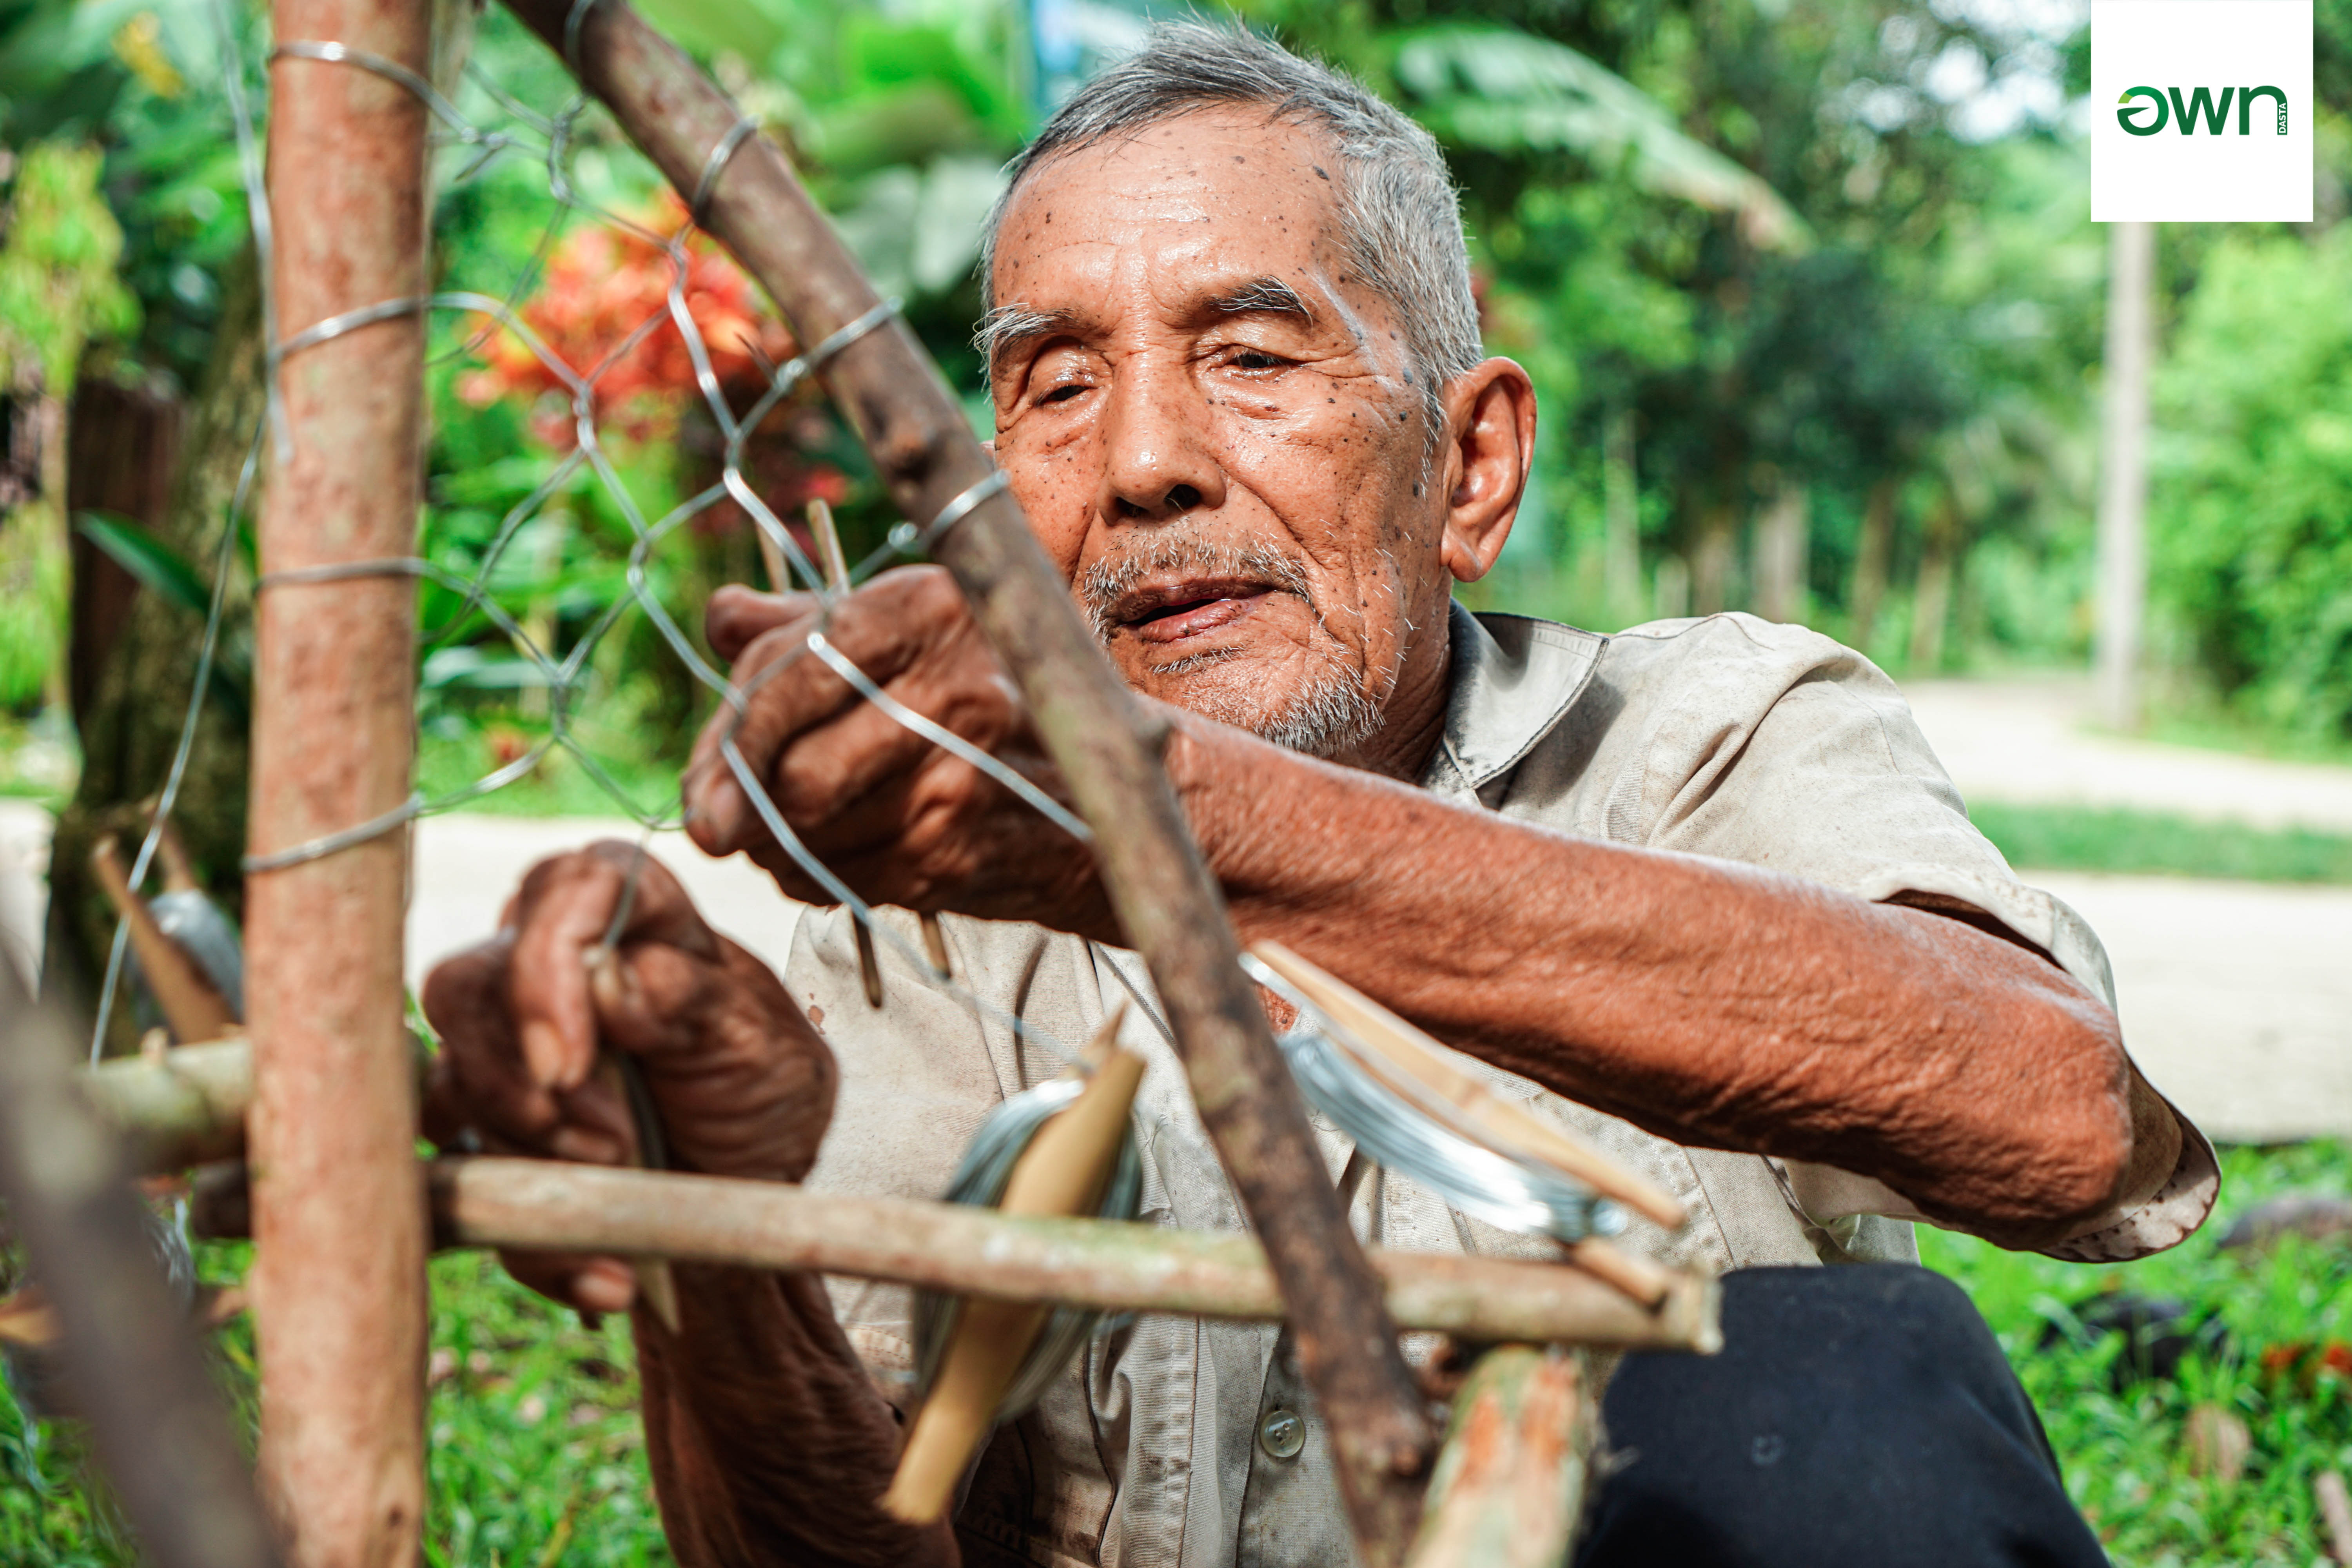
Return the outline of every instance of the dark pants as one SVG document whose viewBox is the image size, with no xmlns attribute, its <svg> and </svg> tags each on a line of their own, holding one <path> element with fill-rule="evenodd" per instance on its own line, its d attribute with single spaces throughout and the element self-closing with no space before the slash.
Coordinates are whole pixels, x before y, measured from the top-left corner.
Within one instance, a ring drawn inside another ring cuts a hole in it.
<svg viewBox="0 0 2352 1568">
<path fill-rule="evenodd" d="M 1600 1487 L 1575 1564 L 1590 1568 L 2102 1568 L 2108 1561 L 2067 1497 L 2041 1423 L 1988 1328 L 1962 1291 L 1942 1276 L 1904 1265 L 1738 1270 L 1723 1279 L 1725 1351 L 1712 1358 L 1645 1353 L 1626 1357 L 1602 1404 L 1613 1468 Z"/>
</svg>

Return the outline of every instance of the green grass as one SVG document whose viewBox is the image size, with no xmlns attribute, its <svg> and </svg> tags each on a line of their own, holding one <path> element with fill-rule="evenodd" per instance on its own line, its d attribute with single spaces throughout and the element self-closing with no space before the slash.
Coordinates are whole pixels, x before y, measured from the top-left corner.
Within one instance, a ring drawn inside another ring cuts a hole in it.
<svg viewBox="0 0 2352 1568">
<path fill-rule="evenodd" d="M 2225 1150 L 2222 1207 L 2205 1230 L 2174 1251 L 2133 1265 L 2094 1267 L 2002 1252 L 1978 1240 L 1921 1229 L 1923 1260 L 1961 1281 L 1991 1324 L 2042 1415 L 2074 1496 L 2123 1568 L 2247 1568 L 2273 1564 L 2305 1568 L 2322 1558 L 2311 1482 L 2325 1468 L 2352 1469 L 2352 1386 L 2295 1349 L 2352 1341 L 2352 1247 L 2288 1241 L 2268 1255 L 2225 1255 L 2216 1245 L 2232 1215 L 2281 1192 L 2352 1193 L 2352 1151 L 2335 1142 L 2281 1148 Z M 2221 1355 L 2184 1359 L 2178 1383 L 2141 1383 L 2116 1393 L 2107 1376 L 2120 1341 L 2085 1348 L 2065 1342 L 2044 1348 L 2044 1327 L 2086 1300 L 2110 1289 L 2178 1300 L 2226 1325 L 2231 1341 Z M 2204 1401 L 2224 1405 L 2250 1427 L 2254 1447 L 2245 1474 L 2233 1485 L 2191 1475 L 2180 1435 L 2189 1409 Z M 2286 1370 L 2264 1371 L 2266 1351 L 2292 1359 Z"/>
<path fill-rule="evenodd" d="M 487 1253 L 441 1257 L 432 1264 L 433 1385 L 426 1412 L 429 1496 L 425 1561 L 435 1568 L 647 1568 L 672 1563 L 656 1516 L 638 1422 L 634 1355 L 625 1322 L 609 1319 L 596 1331 L 510 1281 Z M 78 1444 L 71 1428 L 48 1425 L 37 1453 L 29 1448 L 12 1402 L 0 1398 L 0 1563 L 63 1568 L 127 1568 L 135 1562 L 109 1504 L 83 1487 Z M 239 1318 L 216 1341 L 222 1379 L 249 1431 L 252 1419 L 253 1355 L 250 1318 Z M 249 1249 L 241 1244 L 201 1247 L 200 1268 L 205 1279 L 223 1282 L 241 1277 Z"/>
<path fill-rule="evenodd" d="M 1970 807 L 1971 820 L 2017 867 L 2176 875 L 2199 878 L 2307 883 L 2352 883 L 2352 837 L 2298 829 L 2271 830 L 2128 809 L 1978 803 Z"/>
<path fill-rule="evenodd" d="M 2041 1410 L 2075 1498 L 2122 1568 L 2305 1568 L 2318 1559 L 2311 1480 L 2322 1468 L 2352 1468 L 2352 1386 L 2295 1349 L 2352 1341 L 2352 1247 L 2288 1242 L 2267 1255 L 2223 1255 L 2215 1244 L 2233 1214 L 2280 1192 L 2352 1192 L 2352 1149 L 2317 1142 L 2279 1149 L 2226 1151 L 2222 1208 L 2207 1230 L 2176 1251 L 2127 1267 L 2074 1266 L 1923 1229 L 1923 1256 L 1971 1291 Z M 636 1419 L 634 1363 L 625 1326 L 614 1321 L 593 1331 L 508 1280 L 488 1256 L 463 1253 L 433 1264 L 436 1382 L 428 1408 L 430 1485 L 427 1561 L 437 1568 L 629 1568 L 669 1563 L 656 1520 Z M 52 1428 L 36 1462 L 7 1404 L 0 1401 L 0 1563 L 116 1568 L 131 1561 L 105 1506 L 83 1489 L 70 1436 Z M 2186 1360 L 2179 1381 L 2112 1388 L 2108 1374 L 2119 1343 L 2042 1345 L 2046 1326 L 2110 1289 L 2177 1299 L 2226 1324 L 2232 1340 L 2222 1355 Z M 2233 1411 L 2253 1433 L 2252 1459 L 2235 1485 L 2191 1475 L 2180 1435 L 2189 1409 L 2210 1400 Z M 239 1320 L 220 1339 L 224 1380 L 251 1421 L 250 1322 Z M 236 1279 L 247 1259 L 244 1247 L 211 1247 L 201 1255 L 206 1279 Z M 2264 1371 L 2265 1352 L 2288 1354 L 2286 1370 Z"/>
</svg>

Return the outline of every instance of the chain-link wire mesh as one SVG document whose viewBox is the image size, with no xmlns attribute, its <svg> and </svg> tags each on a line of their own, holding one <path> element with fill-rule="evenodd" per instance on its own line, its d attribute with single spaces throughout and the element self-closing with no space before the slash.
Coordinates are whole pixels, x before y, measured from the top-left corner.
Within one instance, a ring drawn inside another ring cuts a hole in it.
<svg viewBox="0 0 2352 1568">
<path fill-rule="evenodd" d="M 511 644 L 545 706 L 546 731 L 504 763 L 453 789 L 416 794 L 385 815 L 243 864 L 252 876 L 319 858 L 479 799 L 530 776 L 561 751 L 646 836 L 685 826 L 679 797 L 650 810 L 577 732 L 599 655 L 632 616 L 643 617 L 669 656 L 740 723 L 755 690 L 812 655 L 897 722 L 971 764 L 1081 840 L 1087 826 L 1022 774 L 888 695 L 824 635 L 842 595 L 895 562 L 920 556 L 939 533 L 1004 487 L 1003 475 L 992 473 L 925 523 L 899 522 L 881 546 L 830 580 L 748 471 L 747 445 L 772 413 L 800 393 L 834 354 L 898 314 L 895 300 L 776 363 L 752 323 L 729 319 L 740 340 L 718 344 L 696 308 L 698 275 L 715 256 L 696 223 L 737 150 L 760 129 L 746 116 L 715 147 L 675 226 L 660 227 L 590 197 L 573 174 L 583 120 L 604 111 L 576 93 L 541 111 L 520 100 L 472 62 L 448 94 L 409 68 L 332 39 L 278 39 L 271 56 L 374 73 L 416 95 L 431 112 L 434 170 L 442 192 L 477 181 L 498 161 L 530 160 L 544 177 L 547 214 L 529 259 L 499 293 L 461 288 L 359 307 L 283 338 L 268 285 L 272 228 L 256 112 L 230 0 L 214 0 L 213 14 L 261 276 L 269 395 L 214 552 L 212 597 L 184 720 L 154 816 L 130 870 L 133 888 L 144 883 L 180 795 L 222 633 L 239 539 L 268 445 L 291 441 L 276 373 L 290 355 L 377 322 L 421 311 L 432 317 L 441 360 L 525 354 L 561 402 L 563 427 L 550 439 L 519 441 L 506 459 L 535 466 L 539 475 L 464 571 L 422 554 L 259 575 L 254 587 L 401 575 L 446 591 L 457 602 L 419 629 L 425 659 L 483 620 Z M 818 596 L 817 623 L 799 645 L 737 683 L 702 651 L 654 587 L 652 563 L 662 544 L 690 524 L 730 506 L 764 541 L 798 586 Z M 496 584 L 516 542 L 584 475 L 630 533 L 621 593 L 567 639 L 553 625 L 528 625 L 502 603 Z M 632 358 L 657 341 L 686 354 L 694 390 L 720 445 L 718 479 L 661 511 L 649 513 L 619 469 L 607 430 Z M 526 316 L 525 304 L 562 239 L 585 223 L 655 255 L 668 274 L 660 302 L 589 347 L 551 344 Z M 795 834 L 742 755 L 731 726 L 717 750 L 770 833 L 805 875 L 922 976 L 1009 1023 L 1066 1061 L 1071 1051 L 973 995 L 889 926 Z M 102 1047 L 127 954 L 127 927 L 117 924 L 92 1044 L 93 1060 Z M 721 381 L 719 353 L 757 364 L 757 391 L 747 403 Z M 610 136 L 594 145 L 596 157 L 635 159 L 647 189 L 659 184 L 649 165 Z M 574 10 L 572 40 L 592 0 Z"/>
<path fill-rule="evenodd" d="M 131 869 L 134 888 L 147 873 L 179 793 L 221 632 L 236 541 L 267 444 L 291 440 L 275 373 L 289 356 L 380 321 L 424 311 L 438 332 L 437 363 L 487 357 L 536 371 L 551 405 L 536 437 L 520 437 L 501 461 L 525 463 L 534 476 L 462 570 L 422 553 L 260 575 L 254 587 L 398 575 L 453 600 L 419 629 L 425 666 L 478 617 L 509 642 L 545 704 L 546 732 L 489 771 L 324 837 L 244 861 L 249 876 L 319 859 L 514 785 L 562 752 L 640 827 L 639 867 L 652 835 L 686 825 L 680 795 L 649 809 L 579 734 L 599 655 L 636 616 L 695 685 L 731 716 L 716 750 L 768 832 L 809 880 L 852 913 L 866 946 L 887 943 L 909 976 L 944 990 L 1068 1064 L 1076 1052 L 979 995 L 887 923 L 794 832 L 736 742 L 751 700 L 764 685 L 813 657 L 895 722 L 979 770 L 1077 839 L 1091 839 L 1089 826 L 1022 773 L 891 697 L 826 636 L 843 595 L 896 562 L 920 557 L 944 531 L 1006 487 L 1005 474 L 992 471 L 921 523 L 900 521 L 856 564 L 821 567 L 757 481 L 748 447 L 765 420 L 803 392 L 835 353 L 898 313 L 894 300 L 777 360 L 761 339 L 782 324 L 714 306 L 709 267 L 724 266 L 695 221 L 757 124 L 743 117 L 711 147 L 693 190 L 662 227 L 590 196 L 572 166 L 588 150 L 583 129 L 604 110 L 572 92 L 542 113 L 470 63 L 452 96 L 406 67 L 330 39 L 278 40 L 272 58 L 374 73 L 420 98 L 438 127 L 430 137 L 443 191 L 463 187 L 499 163 L 528 160 L 544 181 L 547 214 L 528 258 L 497 293 L 465 287 L 357 307 L 284 339 L 265 284 L 263 316 L 271 389 L 215 553 L 214 594 L 184 724 L 157 814 Z M 1589 1189 L 1512 1151 L 1495 1152 L 1442 1096 L 1373 1068 L 1345 1027 L 1253 960 L 1246 972 L 1293 1004 L 1305 1025 L 1283 1044 L 1307 1097 L 1381 1158 L 1500 1225 L 1570 1239 L 1618 1229 L 1622 1216 Z M 664 542 L 728 508 L 758 534 L 794 584 L 815 595 L 819 613 L 799 643 L 737 679 L 705 655 L 656 589 L 652 564 Z M 604 500 L 629 535 L 621 589 L 566 639 L 557 623 L 530 624 L 500 602 L 500 570 L 529 529 L 582 481 Z M 645 506 L 617 464 L 610 427 L 628 416 L 619 397 L 641 353 L 654 344 L 682 352 L 698 408 L 716 434 L 718 476 L 664 509 Z M 557 345 L 532 323 L 526 303 L 577 224 L 634 247 L 667 271 L 657 305 L 605 312 L 583 340 Z M 270 204 L 229 0 L 212 0 L 262 278 L 269 278 Z M 92 1051 L 100 1050 L 127 943 L 118 927 Z M 663 188 L 648 164 L 616 137 L 597 137 L 596 156 L 636 160 L 645 190 Z M 1144 1016 L 1173 1042 L 1160 1009 L 1113 963 Z M 634 879 L 606 934 L 608 948 L 626 923 Z M 595 0 L 574 0 L 566 45 Z M 721 358 L 757 375 L 722 377 Z"/>
</svg>

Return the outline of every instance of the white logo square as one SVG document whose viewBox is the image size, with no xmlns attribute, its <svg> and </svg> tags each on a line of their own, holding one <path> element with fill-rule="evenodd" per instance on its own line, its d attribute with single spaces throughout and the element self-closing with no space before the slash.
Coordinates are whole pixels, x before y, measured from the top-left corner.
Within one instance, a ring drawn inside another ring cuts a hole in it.
<svg viewBox="0 0 2352 1568">
<path fill-rule="evenodd" d="M 2313 0 L 2093 0 L 2090 112 L 2093 221 L 2306 222 L 2311 220 L 2314 171 Z"/>
</svg>

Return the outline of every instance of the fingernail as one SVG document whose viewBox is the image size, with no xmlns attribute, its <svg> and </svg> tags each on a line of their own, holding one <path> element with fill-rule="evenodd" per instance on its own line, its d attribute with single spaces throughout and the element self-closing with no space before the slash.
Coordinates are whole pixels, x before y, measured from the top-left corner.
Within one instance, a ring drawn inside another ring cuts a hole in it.
<svg viewBox="0 0 2352 1568">
<path fill-rule="evenodd" d="M 635 1272 L 627 1264 L 614 1259 L 598 1259 L 586 1266 L 574 1278 L 572 1293 L 577 1303 L 589 1310 L 617 1314 L 628 1311 L 635 1294 Z"/>
<path fill-rule="evenodd" d="M 554 1026 L 543 1020 L 529 1020 L 522 1025 L 520 1041 L 524 1057 L 535 1080 L 543 1087 L 554 1088 L 570 1087 L 563 1083 L 566 1050 L 562 1034 Z"/>
</svg>

